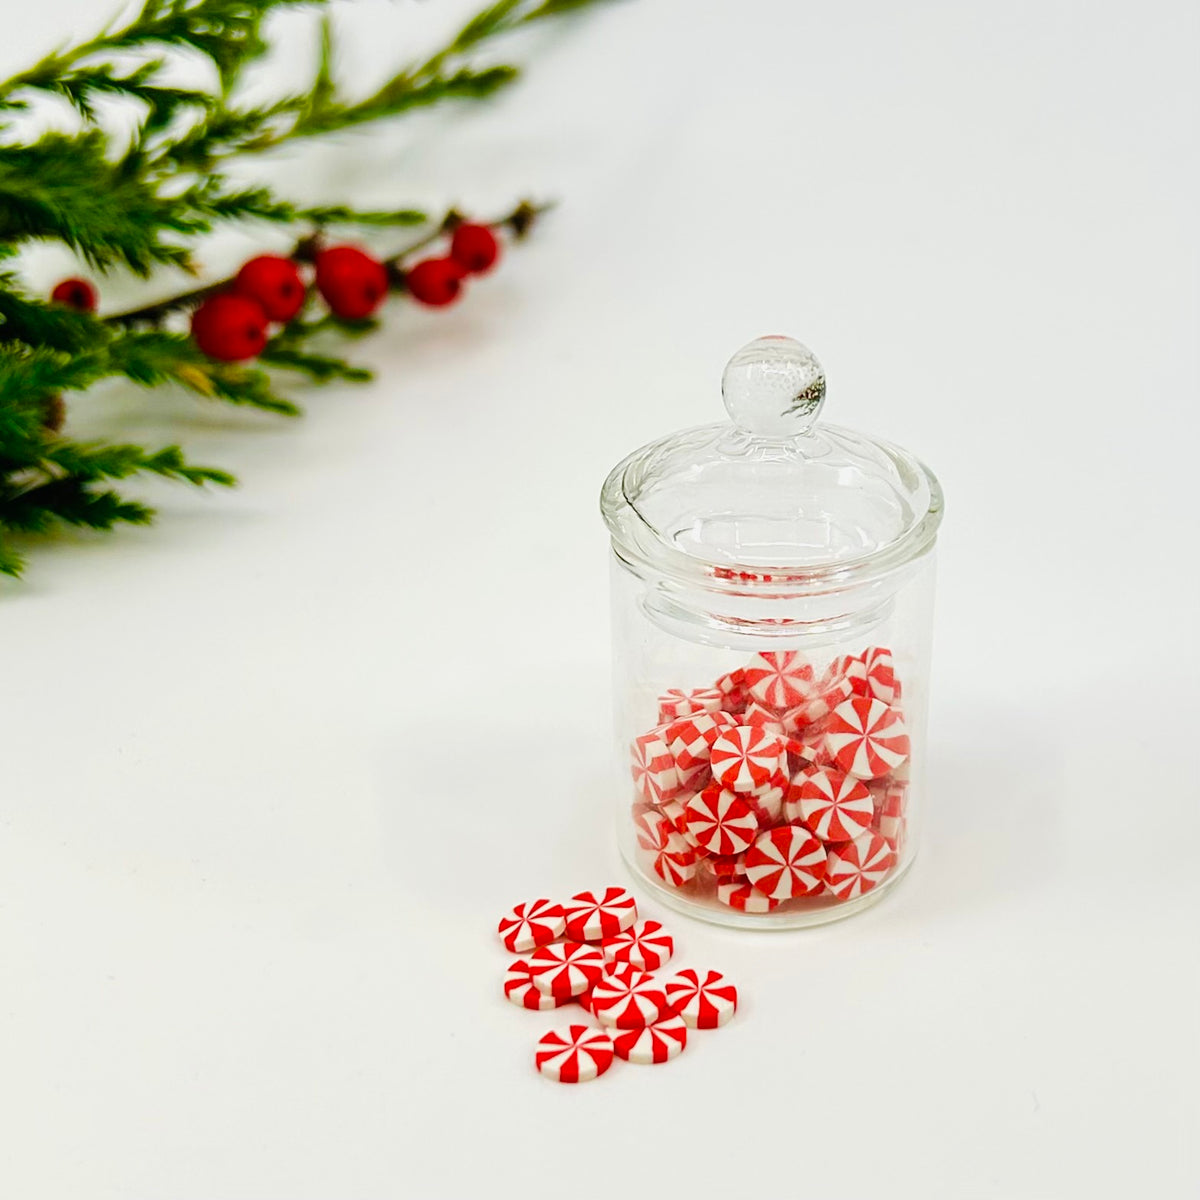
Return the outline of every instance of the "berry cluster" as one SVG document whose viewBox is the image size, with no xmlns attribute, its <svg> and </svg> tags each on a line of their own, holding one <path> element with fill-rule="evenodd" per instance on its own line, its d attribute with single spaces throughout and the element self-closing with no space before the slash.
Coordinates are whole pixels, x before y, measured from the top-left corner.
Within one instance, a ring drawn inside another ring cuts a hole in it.
<svg viewBox="0 0 1200 1200">
<path fill-rule="evenodd" d="M 355 246 L 342 245 L 318 249 L 312 255 L 312 284 L 333 315 L 346 320 L 365 320 L 379 308 L 393 287 L 407 291 L 417 303 L 439 308 L 458 300 L 468 275 L 487 273 L 499 258 L 499 243 L 491 227 L 462 221 L 452 228 L 448 254 L 419 261 L 406 271 L 395 262 L 383 262 Z M 296 259 L 274 255 L 260 255 L 248 260 L 231 280 L 206 294 L 191 315 L 191 335 L 200 350 L 213 359 L 235 363 L 258 357 L 267 346 L 271 325 L 289 322 L 298 316 L 309 299 L 310 287 Z M 81 311 L 95 312 L 98 299 L 95 287 L 88 280 L 71 278 L 56 285 L 50 299 Z"/>
</svg>

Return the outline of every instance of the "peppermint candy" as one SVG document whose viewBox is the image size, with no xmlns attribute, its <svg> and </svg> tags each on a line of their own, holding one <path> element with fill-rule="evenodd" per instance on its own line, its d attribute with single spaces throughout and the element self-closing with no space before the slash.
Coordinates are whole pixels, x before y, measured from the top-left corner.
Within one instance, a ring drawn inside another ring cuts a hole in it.
<svg viewBox="0 0 1200 1200">
<path fill-rule="evenodd" d="M 786 765 L 785 743 L 782 739 L 759 728 L 748 726 L 738 726 L 721 733 L 712 745 L 711 763 L 714 780 L 723 786 L 736 791 L 753 792 L 767 785 Z"/>
<path fill-rule="evenodd" d="M 539 991 L 560 1001 L 577 997 L 595 985 L 603 975 L 605 961 L 599 949 L 577 941 L 569 941 L 539 947 L 530 957 L 528 963 L 532 981 Z"/>
<path fill-rule="evenodd" d="M 656 728 L 634 739 L 631 748 L 631 773 L 637 793 L 648 804 L 659 805 L 679 788 L 679 778 L 675 761 L 670 752 L 663 728 Z"/>
<path fill-rule="evenodd" d="M 896 860 L 895 852 L 883 836 L 868 832 L 853 841 L 829 848 L 825 882 L 829 890 L 843 900 L 853 899 L 872 889 L 888 874 Z"/>
<path fill-rule="evenodd" d="M 745 686 L 751 698 L 775 710 L 782 711 L 794 708 L 807 698 L 807 688 L 814 676 L 814 666 L 798 651 L 777 652 L 764 652 L 755 656 L 744 670 Z"/>
<path fill-rule="evenodd" d="M 636 1064 L 659 1064 L 674 1058 L 686 1047 L 688 1031 L 687 1023 L 679 1016 L 671 1016 L 641 1028 L 612 1032 L 612 1040 L 617 1057 Z"/>
<path fill-rule="evenodd" d="M 742 724 L 756 727 L 778 736 L 785 736 L 785 722 L 776 711 L 765 707 L 755 700 L 747 705 L 740 718 Z"/>
<path fill-rule="evenodd" d="M 746 684 L 744 670 L 739 668 L 724 675 L 714 683 L 714 688 L 722 694 L 723 698 L 722 709 L 729 713 L 739 713 L 745 704 L 746 696 L 745 690 Z"/>
<path fill-rule="evenodd" d="M 714 713 L 720 709 L 724 698 L 722 692 L 714 687 L 689 691 L 670 689 L 658 699 L 659 724 L 664 725 L 683 717 L 697 713 Z"/>
<path fill-rule="evenodd" d="M 607 1071 L 612 1064 L 615 1053 L 613 1042 L 605 1032 L 583 1024 L 573 1024 L 564 1031 L 550 1031 L 539 1040 L 535 1053 L 535 1065 L 542 1075 L 556 1082 L 573 1083 L 590 1081 Z"/>
<path fill-rule="evenodd" d="M 637 908 L 633 897 L 622 887 L 610 887 L 600 896 L 588 891 L 575 894 L 564 908 L 567 938 L 581 942 L 598 941 L 628 929 L 637 919 Z"/>
<path fill-rule="evenodd" d="M 900 697 L 891 651 L 881 647 L 870 647 L 862 657 L 865 674 L 865 694 L 890 705 Z"/>
<path fill-rule="evenodd" d="M 702 859 L 700 864 L 704 871 L 714 879 L 718 884 L 732 882 L 736 880 L 744 882 L 744 854 L 726 857 L 712 856 Z"/>
<path fill-rule="evenodd" d="M 654 1023 L 669 1015 L 672 1010 L 663 987 L 648 973 L 630 965 L 625 965 L 606 972 L 590 992 L 589 1001 L 590 1013 L 604 1025 L 620 1029 L 640 1028 Z"/>
<path fill-rule="evenodd" d="M 720 902 L 739 911 L 755 915 L 764 914 L 772 911 L 779 906 L 780 901 L 766 894 L 748 882 L 745 878 L 736 877 L 725 882 L 719 883 L 717 889 L 717 897 Z M 742 861 L 744 870 L 744 855 Z"/>
<path fill-rule="evenodd" d="M 694 842 L 708 854 L 724 856 L 738 854 L 748 848 L 759 831 L 759 821 L 746 799 L 736 793 L 713 784 L 683 805 L 684 831 L 688 839 Z"/>
<path fill-rule="evenodd" d="M 825 733 L 825 744 L 834 764 L 842 771 L 862 779 L 873 779 L 887 774 L 907 760 L 910 747 L 909 739 L 899 712 L 878 699 L 855 696 L 837 707 L 830 718 Z"/>
<path fill-rule="evenodd" d="M 907 790 L 907 785 L 902 782 L 887 782 L 881 786 L 876 784 L 872 791 L 875 808 L 874 818 L 871 827 L 889 842 L 893 850 L 897 850 L 903 829 Z"/>
<path fill-rule="evenodd" d="M 868 830 L 874 817 L 875 807 L 871 794 L 860 780 L 832 768 L 812 769 L 804 775 L 798 789 L 799 794 L 798 805 L 803 824 L 825 843 L 852 840 Z"/>
<path fill-rule="evenodd" d="M 826 850 L 818 839 L 804 826 L 785 825 L 761 834 L 746 853 L 745 862 L 746 876 L 750 884 L 772 899 L 779 901 L 820 891 L 826 869 Z"/>
<path fill-rule="evenodd" d="M 513 953 L 522 953 L 551 942 L 562 935 L 565 925 L 562 907 L 546 899 L 540 899 L 516 905 L 499 923 L 498 932 L 506 948 Z"/>
<path fill-rule="evenodd" d="M 714 970 L 708 970 L 701 976 L 695 969 L 688 969 L 680 972 L 664 984 L 664 991 L 672 1009 L 690 1029 L 715 1029 L 727 1023 L 737 1011 L 737 988 L 726 981 L 722 974 Z"/>
<path fill-rule="evenodd" d="M 668 725 L 664 732 L 670 752 L 675 762 L 677 770 L 688 772 L 709 766 L 712 744 L 723 730 L 735 727 L 738 723 L 736 718 L 724 712 L 710 714 L 704 713 L 682 718 Z"/>
<path fill-rule="evenodd" d="M 551 1010 L 569 1002 L 570 997 L 560 998 L 545 994 L 534 983 L 530 962 L 519 959 L 510 965 L 505 975 L 503 983 L 505 997 L 516 1006 L 537 1011 Z"/>
<path fill-rule="evenodd" d="M 601 951 L 609 964 L 627 964 L 639 969 L 650 972 L 657 970 L 671 958 L 674 948 L 673 939 L 658 921 L 647 920 L 603 941 L 601 945 Z"/>
</svg>

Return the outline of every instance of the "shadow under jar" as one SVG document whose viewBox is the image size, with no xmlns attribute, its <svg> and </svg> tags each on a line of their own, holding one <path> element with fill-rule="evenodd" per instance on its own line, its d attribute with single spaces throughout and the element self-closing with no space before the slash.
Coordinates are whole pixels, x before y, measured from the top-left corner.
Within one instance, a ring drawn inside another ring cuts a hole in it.
<svg viewBox="0 0 1200 1200">
<path fill-rule="evenodd" d="M 743 348 L 726 367 L 722 387 L 730 421 L 687 430 L 646 445 L 617 465 L 604 484 L 600 506 L 611 534 L 618 836 L 626 863 L 668 906 L 705 920 L 747 928 L 792 928 L 837 920 L 874 903 L 894 886 L 914 860 L 922 805 L 934 581 L 934 546 L 943 506 L 938 481 L 916 457 L 884 441 L 816 421 L 825 398 L 825 376 L 813 353 L 793 339 L 767 336 Z"/>
</svg>

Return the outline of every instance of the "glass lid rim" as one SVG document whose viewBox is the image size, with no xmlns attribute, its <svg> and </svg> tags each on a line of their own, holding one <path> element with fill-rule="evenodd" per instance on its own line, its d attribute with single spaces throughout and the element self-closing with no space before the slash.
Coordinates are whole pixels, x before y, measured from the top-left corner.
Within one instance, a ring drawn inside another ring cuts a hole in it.
<svg viewBox="0 0 1200 1200">
<path fill-rule="evenodd" d="M 702 581 L 709 587 L 798 588 L 811 584 L 844 586 L 892 572 L 924 553 L 932 546 L 944 513 L 944 496 L 938 478 L 924 461 L 892 442 L 839 425 L 822 422 L 815 429 L 862 438 L 886 452 L 901 458 L 921 474 L 930 491 L 928 507 L 893 539 L 858 557 L 805 566 L 715 561 L 677 549 L 643 514 L 625 488 L 630 470 L 648 456 L 681 439 L 703 432 L 720 433 L 731 430 L 730 422 L 717 422 L 686 428 L 650 441 L 628 454 L 611 470 L 601 490 L 601 512 L 614 547 L 622 558 L 681 580 Z M 792 438 L 780 438 L 781 443 L 791 442 Z M 622 519 L 632 513 L 632 521 Z"/>
</svg>

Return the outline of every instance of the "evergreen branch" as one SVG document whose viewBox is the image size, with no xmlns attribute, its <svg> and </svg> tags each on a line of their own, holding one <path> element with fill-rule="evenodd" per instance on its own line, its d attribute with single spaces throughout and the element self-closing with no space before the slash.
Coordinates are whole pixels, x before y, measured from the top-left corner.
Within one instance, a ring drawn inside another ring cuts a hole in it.
<svg viewBox="0 0 1200 1200">
<path fill-rule="evenodd" d="M 352 382 L 369 382 L 374 378 L 373 373 L 368 369 L 352 365 L 342 358 L 294 349 L 291 344 L 272 341 L 260 356 L 260 361 L 270 367 L 286 369 L 306 374 L 319 384 L 337 379 Z"/>
</svg>

